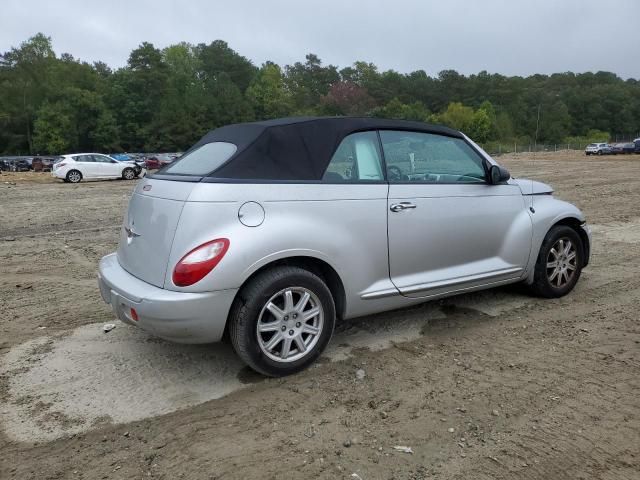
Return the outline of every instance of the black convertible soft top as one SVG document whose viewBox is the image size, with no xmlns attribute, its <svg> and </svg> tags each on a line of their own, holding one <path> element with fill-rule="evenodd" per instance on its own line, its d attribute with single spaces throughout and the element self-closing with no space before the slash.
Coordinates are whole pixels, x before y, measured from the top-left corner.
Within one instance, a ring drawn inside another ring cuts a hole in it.
<svg viewBox="0 0 640 480">
<path fill-rule="evenodd" d="M 296 117 L 229 125 L 211 131 L 205 135 L 190 150 L 212 142 L 229 142 L 238 146 L 235 154 L 225 163 L 208 176 L 221 179 L 298 180 L 320 180 L 324 173 L 336 149 L 345 136 L 355 132 L 371 130 L 407 130 L 440 134 L 463 139 L 462 133 L 446 127 L 431 125 L 419 122 L 373 118 L 335 117 Z"/>
</svg>

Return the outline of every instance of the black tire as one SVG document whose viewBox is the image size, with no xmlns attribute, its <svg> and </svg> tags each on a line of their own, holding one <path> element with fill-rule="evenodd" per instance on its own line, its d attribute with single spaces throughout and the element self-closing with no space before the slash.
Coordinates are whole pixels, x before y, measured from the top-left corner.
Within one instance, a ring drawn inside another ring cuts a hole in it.
<svg viewBox="0 0 640 480">
<path fill-rule="evenodd" d="M 302 268 L 290 266 L 281 266 L 266 271 L 258 275 L 242 288 L 232 306 L 229 317 L 229 336 L 234 349 L 240 358 L 256 371 L 268 376 L 277 377 L 293 374 L 306 368 L 317 359 L 326 347 L 333 333 L 336 315 L 334 301 L 329 289 L 320 277 Z M 259 343 L 257 330 L 259 318 L 263 309 L 273 296 L 286 289 L 299 287 L 307 289 L 317 297 L 323 313 L 323 324 L 315 344 L 304 356 L 294 361 L 283 362 L 274 360 L 264 353 Z"/>
<path fill-rule="evenodd" d="M 539 296 L 547 298 L 556 298 L 561 297 L 569 293 L 575 286 L 580 277 L 582 269 L 584 265 L 584 246 L 580 236 L 573 228 L 563 225 L 558 225 L 551 228 L 547 234 L 542 244 L 536 261 L 534 275 L 534 280 L 530 288 L 533 293 Z M 552 249 L 559 241 L 567 238 L 575 247 L 575 269 L 572 275 L 565 284 L 558 286 L 550 281 L 549 274 L 553 275 L 554 271 L 547 267 L 548 261 Z"/>
<path fill-rule="evenodd" d="M 79 183 L 82 179 L 83 177 L 81 172 L 77 170 L 71 170 L 67 173 L 66 177 L 66 181 L 70 182 L 71 183 Z"/>
<path fill-rule="evenodd" d="M 603 155 L 603 151 L 601 150 L 600 149 L 597 153 L 597 155 L 601 155 L 599 156 Z"/>
<path fill-rule="evenodd" d="M 128 167 L 123 170 L 122 174 L 122 178 L 126 180 L 133 180 L 136 176 L 136 174 L 133 168 Z"/>
</svg>

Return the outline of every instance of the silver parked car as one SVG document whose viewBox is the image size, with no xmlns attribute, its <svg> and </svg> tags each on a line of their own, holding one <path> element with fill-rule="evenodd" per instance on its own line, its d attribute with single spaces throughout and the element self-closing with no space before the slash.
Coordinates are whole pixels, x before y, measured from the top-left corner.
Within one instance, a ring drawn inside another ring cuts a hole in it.
<svg viewBox="0 0 640 480">
<path fill-rule="evenodd" d="M 508 172 L 461 132 L 416 122 L 360 118 L 298 118 L 226 126 L 208 133 L 179 160 L 138 182 L 125 216 L 118 251 L 101 259 L 99 270 L 100 293 L 121 320 L 168 340 L 187 343 L 215 342 L 228 335 L 238 355 L 255 370 L 274 377 L 298 371 L 315 361 L 329 342 L 336 321 L 403 307 L 446 296 L 517 282 L 528 284 L 533 292 L 544 297 L 560 297 L 573 289 L 590 255 L 590 231 L 581 212 L 573 205 L 553 197 L 551 187 L 535 181 L 511 178 Z"/>
</svg>

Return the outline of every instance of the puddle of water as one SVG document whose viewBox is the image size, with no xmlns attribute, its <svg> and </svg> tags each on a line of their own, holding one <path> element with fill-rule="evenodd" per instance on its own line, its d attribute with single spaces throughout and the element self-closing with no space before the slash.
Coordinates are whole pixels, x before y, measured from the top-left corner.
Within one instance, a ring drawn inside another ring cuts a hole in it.
<svg viewBox="0 0 640 480">
<path fill-rule="evenodd" d="M 164 414 L 216 399 L 264 379 L 251 371 L 237 358 L 230 345 L 180 345 L 159 340 L 136 328 L 116 321 L 117 328 L 106 334 L 102 332 L 102 324 L 86 325 L 61 338 L 42 337 L 13 348 L 2 359 L 0 373 L 7 376 L 9 384 L 8 402 L 0 405 L 0 420 L 9 438 L 27 442 L 52 440 L 61 436 L 89 430 L 96 425 L 106 423 L 126 423 Z M 414 308 L 386 313 L 346 322 L 339 326 L 324 356 L 331 361 L 344 360 L 360 349 L 382 350 L 393 345 L 418 338 L 429 321 L 447 318 L 446 309 L 440 302 L 432 302 Z M 494 315 L 517 308 L 531 300 L 527 297 L 490 291 L 456 298 L 445 302 L 469 310 L 480 311 L 479 316 Z"/>
</svg>

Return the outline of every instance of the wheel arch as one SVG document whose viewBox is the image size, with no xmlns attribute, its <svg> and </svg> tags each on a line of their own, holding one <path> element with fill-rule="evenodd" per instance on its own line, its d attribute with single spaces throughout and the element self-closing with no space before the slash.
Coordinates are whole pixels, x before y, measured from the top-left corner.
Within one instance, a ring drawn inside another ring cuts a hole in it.
<svg viewBox="0 0 640 480">
<path fill-rule="evenodd" d="M 567 226 L 573 229 L 579 235 L 582 242 L 583 247 L 584 251 L 583 260 L 583 267 L 587 266 L 589 262 L 591 246 L 589 237 L 586 231 L 581 227 L 585 222 L 575 217 L 569 216 L 559 220 L 550 227 L 548 231 L 550 231 L 553 227 L 562 225 Z"/>
<path fill-rule="evenodd" d="M 302 268 L 313 273 L 318 276 L 325 282 L 331 293 L 336 307 L 336 316 L 337 320 L 341 320 L 344 316 L 346 309 L 346 295 L 344 285 L 340 276 L 337 272 L 330 264 L 323 260 L 316 257 L 299 255 L 276 259 L 267 263 L 251 273 L 244 281 L 238 290 L 234 302 L 248 283 L 258 275 L 268 270 L 281 266 L 293 266 Z M 224 338 L 228 337 L 229 320 L 228 318 L 225 327 Z"/>
</svg>

